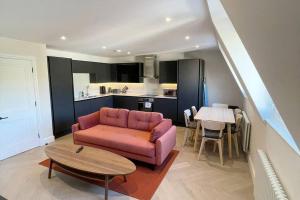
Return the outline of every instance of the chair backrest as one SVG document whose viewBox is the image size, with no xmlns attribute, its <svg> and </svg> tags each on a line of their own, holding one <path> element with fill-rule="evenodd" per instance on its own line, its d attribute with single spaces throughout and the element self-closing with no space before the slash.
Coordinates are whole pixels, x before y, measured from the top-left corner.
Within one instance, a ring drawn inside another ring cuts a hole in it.
<svg viewBox="0 0 300 200">
<path fill-rule="evenodd" d="M 192 106 L 191 108 L 193 116 L 194 118 L 197 113 L 197 110 L 195 106 Z"/>
<path fill-rule="evenodd" d="M 235 109 L 234 110 L 234 114 L 241 114 L 242 112 L 242 110 L 238 108 L 237 108 Z"/>
<path fill-rule="evenodd" d="M 219 133 L 219 137 L 222 137 L 223 131 L 225 127 L 225 123 L 223 122 L 219 122 L 206 120 L 202 120 L 201 122 L 202 130 L 202 136 L 205 137 L 205 129 L 216 131 L 220 131 Z"/>
<path fill-rule="evenodd" d="M 184 115 L 185 123 L 186 127 L 188 127 L 190 123 L 191 112 L 190 109 L 186 109 L 185 111 L 184 109 Z"/>
<path fill-rule="evenodd" d="M 214 103 L 213 102 L 212 107 L 227 108 L 228 108 L 228 105 L 227 104 Z"/>
<path fill-rule="evenodd" d="M 243 116 L 242 114 L 237 114 L 235 115 L 236 121 L 236 126 L 235 130 L 236 132 L 240 130 L 241 124 L 241 123 Z"/>
</svg>

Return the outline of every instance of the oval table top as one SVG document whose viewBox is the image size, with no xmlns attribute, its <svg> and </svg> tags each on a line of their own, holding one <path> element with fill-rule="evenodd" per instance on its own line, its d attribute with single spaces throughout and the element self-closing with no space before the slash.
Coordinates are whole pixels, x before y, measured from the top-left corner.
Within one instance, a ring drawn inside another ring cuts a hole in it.
<svg viewBox="0 0 300 200">
<path fill-rule="evenodd" d="M 45 148 L 45 152 L 47 156 L 55 162 L 80 171 L 102 175 L 110 175 L 114 176 L 119 175 L 126 175 L 135 172 L 136 168 L 135 164 L 131 161 L 124 157 L 108 151 L 100 149 L 90 147 L 71 144 L 63 144 L 55 143 L 57 144 L 50 145 Z M 79 147 L 83 147 L 82 149 Z"/>
</svg>

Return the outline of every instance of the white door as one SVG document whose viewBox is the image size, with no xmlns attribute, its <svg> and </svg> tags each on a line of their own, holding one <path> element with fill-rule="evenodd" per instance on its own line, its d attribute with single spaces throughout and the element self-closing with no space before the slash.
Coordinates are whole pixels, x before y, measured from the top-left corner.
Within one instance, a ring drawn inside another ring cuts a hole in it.
<svg viewBox="0 0 300 200">
<path fill-rule="evenodd" d="M 33 65 L 31 60 L 0 57 L 0 160 L 7 158 L 35 147 L 39 145 L 35 99 L 34 80 L 32 70 Z"/>
</svg>

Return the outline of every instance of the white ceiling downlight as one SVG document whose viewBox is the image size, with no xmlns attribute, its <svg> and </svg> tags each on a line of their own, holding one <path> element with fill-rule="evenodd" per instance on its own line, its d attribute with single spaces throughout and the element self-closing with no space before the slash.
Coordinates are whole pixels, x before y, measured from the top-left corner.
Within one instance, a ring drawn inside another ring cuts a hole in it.
<svg viewBox="0 0 300 200">
<path fill-rule="evenodd" d="M 59 38 L 62 40 L 66 40 L 67 39 L 66 36 L 64 36 L 64 35 Z"/>
<path fill-rule="evenodd" d="M 107 47 L 106 46 L 102 46 L 102 49 L 106 49 Z"/>
<path fill-rule="evenodd" d="M 167 22 L 171 22 L 172 20 L 172 18 L 168 17 L 166 17 L 165 20 Z"/>
<path fill-rule="evenodd" d="M 187 35 L 186 37 L 185 35 L 185 40 L 189 40 L 190 38 L 191 37 Z"/>
</svg>

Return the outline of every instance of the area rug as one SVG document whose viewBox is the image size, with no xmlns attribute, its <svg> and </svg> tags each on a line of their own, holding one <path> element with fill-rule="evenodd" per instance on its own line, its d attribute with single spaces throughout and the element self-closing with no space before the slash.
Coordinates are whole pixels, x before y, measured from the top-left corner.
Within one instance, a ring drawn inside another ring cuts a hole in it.
<svg viewBox="0 0 300 200">
<path fill-rule="evenodd" d="M 115 177 L 112 182 L 109 183 L 109 189 L 123 194 L 129 196 L 142 200 L 150 200 L 163 179 L 180 151 L 173 150 L 166 159 L 164 163 L 160 166 L 153 170 L 147 164 L 140 162 L 134 161 L 137 168 L 135 172 L 127 176 L 127 182 L 124 182 L 123 177 Z M 79 177 L 66 171 L 53 163 L 53 168 L 54 170 L 80 179 L 90 183 L 98 185 L 102 187 L 104 186 L 104 182 L 99 180 L 99 181 L 92 180 Z M 49 167 L 49 158 L 39 163 L 41 166 Z"/>
</svg>

